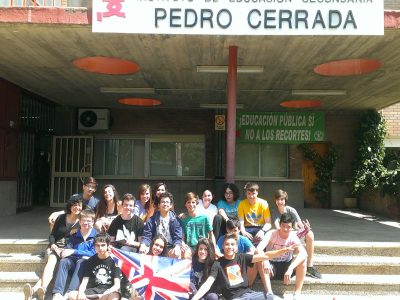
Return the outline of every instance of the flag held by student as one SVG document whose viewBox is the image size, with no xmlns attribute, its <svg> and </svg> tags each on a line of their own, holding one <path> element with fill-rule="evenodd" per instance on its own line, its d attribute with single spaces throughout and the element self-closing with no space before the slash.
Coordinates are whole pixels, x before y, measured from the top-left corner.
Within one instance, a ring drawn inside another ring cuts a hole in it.
<svg viewBox="0 0 400 300">
<path fill-rule="evenodd" d="M 190 280 L 191 260 L 187 259 L 183 260 L 164 257 L 147 255 L 124 251 L 111 247 L 111 256 L 122 271 L 135 288 L 140 296 L 147 300 L 169 300 L 188 299 Z"/>
</svg>

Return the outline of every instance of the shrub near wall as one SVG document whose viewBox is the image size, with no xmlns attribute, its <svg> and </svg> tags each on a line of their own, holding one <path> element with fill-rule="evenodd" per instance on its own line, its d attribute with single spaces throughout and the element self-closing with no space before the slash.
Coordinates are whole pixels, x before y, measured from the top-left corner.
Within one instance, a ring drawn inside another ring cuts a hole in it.
<svg viewBox="0 0 400 300">
<path fill-rule="evenodd" d="M 353 193 L 357 195 L 359 199 L 359 207 L 365 209 L 384 214 L 393 218 L 399 219 L 400 193 L 400 163 L 397 162 L 389 168 L 385 159 L 384 139 L 386 135 L 386 126 L 385 121 L 381 115 L 376 111 L 370 110 L 361 118 L 360 129 L 357 138 L 358 152 L 354 166 L 353 183 Z"/>
</svg>

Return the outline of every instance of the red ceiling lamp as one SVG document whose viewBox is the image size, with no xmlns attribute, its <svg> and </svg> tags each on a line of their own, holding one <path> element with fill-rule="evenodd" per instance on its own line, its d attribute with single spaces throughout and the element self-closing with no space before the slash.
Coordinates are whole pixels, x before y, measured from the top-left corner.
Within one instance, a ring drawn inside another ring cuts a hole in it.
<svg viewBox="0 0 400 300">
<path fill-rule="evenodd" d="M 114 75 L 124 75 L 136 73 L 140 70 L 140 66 L 134 62 L 117 58 L 111 57 L 106 57 L 99 56 L 95 57 L 87 57 L 74 60 L 73 63 L 75 67 L 88 72 L 103 74 Z"/>
<path fill-rule="evenodd" d="M 161 101 L 156 99 L 146 98 L 122 98 L 117 101 L 120 103 L 126 105 L 135 106 L 148 107 L 157 106 L 161 104 Z"/>
<path fill-rule="evenodd" d="M 380 61 L 372 59 L 351 59 L 347 60 L 343 60 L 333 61 L 318 65 L 314 68 L 314 72 L 320 75 L 327 76 L 334 76 L 338 77 L 343 76 L 348 76 L 366 74 L 373 72 L 381 67 L 383 65 Z"/>
<path fill-rule="evenodd" d="M 291 100 L 289 101 L 285 101 L 280 103 L 280 106 L 288 108 L 310 108 L 319 107 L 322 105 L 320 100 Z"/>
</svg>

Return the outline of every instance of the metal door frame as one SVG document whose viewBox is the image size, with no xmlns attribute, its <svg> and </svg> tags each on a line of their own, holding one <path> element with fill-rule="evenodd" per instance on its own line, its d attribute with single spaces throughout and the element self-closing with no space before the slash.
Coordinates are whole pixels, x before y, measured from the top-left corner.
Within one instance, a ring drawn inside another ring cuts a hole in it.
<svg viewBox="0 0 400 300">
<path fill-rule="evenodd" d="M 66 202 L 72 194 L 79 193 L 82 191 L 82 185 L 84 178 L 92 176 L 93 146 L 93 136 L 54 136 L 53 141 L 51 175 L 51 183 L 50 206 L 53 207 L 64 207 Z"/>
</svg>

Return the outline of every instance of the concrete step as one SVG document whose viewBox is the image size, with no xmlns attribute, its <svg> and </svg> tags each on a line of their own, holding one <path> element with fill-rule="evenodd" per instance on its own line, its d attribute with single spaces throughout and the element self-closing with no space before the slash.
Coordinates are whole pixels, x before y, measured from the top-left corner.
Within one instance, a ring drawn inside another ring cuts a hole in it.
<svg viewBox="0 0 400 300">
<path fill-rule="evenodd" d="M 48 244 L 48 240 L 28 239 L 0 239 L 0 253 L 22 253 L 39 254 L 43 252 L 46 248 Z"/>
<path fill-rule="evenodd" d="M 344 256 L 322 255 L 318 254 L 314 256 L 314 263 L 317 267 L 319 272 L 322 274 L 367 274 L 390 275 L 396 275 L 400 274 L 400 257 L 374 256 Z"/>
<path fill-rule="evenodd" d="M 39 278 L 35 272 L 0 272 L 0 292 L 13 292 L 18 291 L 22 292 L 23 290 L 23 286 L 25 283 L 29 283 L 33 286 L 39 279 Z"/>
<path fill-rule="evenodd" d="M 347 295 L 380 295 L 393 296 L 393 299 L 400 299 L 400 275 L 375 275 L 353 274 L 323 274 L 321 279 L 316 279 L 306 276 L 303 287 L 303 291 L 305 294 L 320 295 L 334 295 L 338 294 Z M 275 294 L 282 295 L 286 293 L 294 293 L 295 277 L 293 277 L 289 286 L 284 285 L 282 280 L 272 280 L 272 288 Z M 263 287 L 260 281 L 257 281 L 253 287 L 257 290 L 263 290 Z"/>
<path fill-rule="evenodd" d="M 34 255 L 21 253 L 0 253 L 0 272 L 34 272 L 38 274 L 42 273 L 45 265 L 45 260 L 42 256 L 38 255 Z"/>
<path fill-rule="evenodd" d="M 343 295 L 339 294 L 333 295 L 314 295 L 303 293 L 302 295 L 302 299 L 307 300 L 332 300 L 334 296 L 336 300 L 392 300 L 396 299 L 392 296 L 376 295 L 366 295 L 362 296 L 350 295 Z M 0 299 L 9 300 L 24 300 L 24 296 L 22 292 L 0 292 Z M 275 300 L 292 300 L 292 296 L 289 294 L 285 294 L 284 297 L 281 295 L 275 295 Z M 51 300 L 51 298 L 46 298 L 46 300 Z"/>
<path fill-rule="evenodd" d="M 330 241 L 315 241 L 315 253 L 327 255 L 344 256 L 396 256 L 400 257 L 400 242 L 352 242 Z"/>
</svg>

